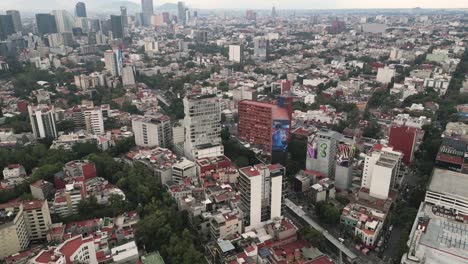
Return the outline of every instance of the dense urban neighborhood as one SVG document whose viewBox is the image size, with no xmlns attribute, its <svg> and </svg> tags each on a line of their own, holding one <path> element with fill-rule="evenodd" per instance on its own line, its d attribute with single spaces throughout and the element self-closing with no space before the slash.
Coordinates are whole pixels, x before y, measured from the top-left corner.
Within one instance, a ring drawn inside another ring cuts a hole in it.
<svg viewBox="0 0 468 264">
<path fill-rule="evenodd" d="M 183 2 L 161 5 L 150 0 L 141 0 L 141 5 L 118 0 L 107 10 L 86 9 L 88 2 L 73 2 L 73 11 L 45 5 L 46 12 L 4 11 L 0 15 L 0 169 L 0 263 L 63 264 L 75 263 L 210 264 L 339 264 L 343 263 L 468 264 L 468 9 L 371 9 L 297 10 L 272 7 L 268 10 L 210 10 L 193 8 Z"/>
</svg>

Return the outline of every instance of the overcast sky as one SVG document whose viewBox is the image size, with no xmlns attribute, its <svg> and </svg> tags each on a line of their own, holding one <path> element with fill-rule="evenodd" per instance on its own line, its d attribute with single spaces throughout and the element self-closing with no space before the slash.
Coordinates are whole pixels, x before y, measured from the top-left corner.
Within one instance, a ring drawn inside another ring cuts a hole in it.
<svg viewBox="0 0 468 264">
<path fill-rule="evenodd" d="M 185 0 L 186 4 L 195 8 L 270 8 L 274 5 L 280 9 L 325 9 L 329 8 L 333 9 L 338 8 L 411 8 L 415 7 L 432 8 L 468 8 L 468 0 Z M 156 6 L 158 3 L 171 2 L 177 2 L 175 1 L 154 1 Z M 141 2 L 138 0 L 131 0 L 135 2 Z"/>
<path fill-rule="evenodd" d="M 416 7 L 429 8 L 468 8 L 468 0 L 185 0 L 186 5 L 192 8 L 200 8 L 211 9 L 222 8 L 245 9 L 269 9 L 274 5 L 278 9 L 331 9 L 390 8 L 412 8 Z M 13 9 L 23 10 L 46 9 L 57 9 L 62 8 L 71 9 L 78 0 L 0 0 L 0 10 Z M 81 0 L 91 6 L 96 6 L 101 3 L 118 2 L 122 0 Z M 154 5 L 157 6 L 166 3 L 176 3 L 178 0 L 154 0 Z M 142 0 L 126 0 L 139 3 Z"/>
</svg>

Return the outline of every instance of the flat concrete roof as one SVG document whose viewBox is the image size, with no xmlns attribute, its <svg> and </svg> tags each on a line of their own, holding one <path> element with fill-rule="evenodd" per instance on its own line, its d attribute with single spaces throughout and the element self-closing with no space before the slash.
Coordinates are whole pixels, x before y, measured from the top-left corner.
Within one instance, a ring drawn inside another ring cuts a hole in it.
<svg viewBox="0 0 468 264">
<path fill-rule="evenodd" d="M 452 171 L 436 168 L 433 173 L 432 177 L 431 182 L 428 189 L 431 191 L 446 194 L 452 194 L 468 198 L 468 175 Z"/>
</svg>

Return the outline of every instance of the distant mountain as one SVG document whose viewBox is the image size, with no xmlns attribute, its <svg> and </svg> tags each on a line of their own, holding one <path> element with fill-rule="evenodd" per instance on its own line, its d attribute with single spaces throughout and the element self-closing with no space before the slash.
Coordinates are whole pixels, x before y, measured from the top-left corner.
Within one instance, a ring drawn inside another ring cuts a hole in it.
<svg viewBox="0 0 468 264">
<path fill-rule="evenodd" d="M 159 11 L 177 11 L 178 7 L 178 5 L 173 3 L 166 3 L 156 7 L 155 9 Z"/>
</svg>

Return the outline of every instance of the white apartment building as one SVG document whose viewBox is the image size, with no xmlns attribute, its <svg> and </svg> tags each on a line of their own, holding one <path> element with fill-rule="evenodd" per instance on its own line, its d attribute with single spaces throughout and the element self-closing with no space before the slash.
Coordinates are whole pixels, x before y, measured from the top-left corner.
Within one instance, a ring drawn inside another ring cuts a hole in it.
<svg viewBox="0 0 468 264">
<path fill-rule="evenodd" d="M 184 120 L 185 136 L 184 148 L 185 156 L 192 160 L 209 157 L 215 157 L 224 155 L 224 149 L 221 143 L 221 108 L 220 99 L 214 95 L 188 95 L 183 99 L 185 116 Z"/>
<path fill-rule="evenodd" d="M 53 203 L 53 209 L 55 213 L 63 217 L 65 217 L 75 213 L 78 211 L 78 206 L 83 197 L 81 189 L 73 187 L 73 184 L 68 184 L 64 190 L 60 190 L 56 192 Z"/>
<path fill-rule="evenodd" d="M 243 224 L 243 220 L 241 214 L 237 210 L 225 213 L 219 213 L 213 216 L 210 222 L 210 230 L 211 236 L 213 240 L 234 238 L 234 236 L 242 234 Z"/>
<path fill-rule="evenodd" d="M 183 160 L 173 164 L 172 167 L 172 182 L 177 185 L 182 184 L 185 179 L 190 179 L 192 182 L 192 179 L 196 180 L 196 166 L 195 162 L 185 159 L 183 159 Z"/>
<path fill-rule="evenodd" d="M 121 74 L 121 70 L 120 68 L 121 66 L 119 62 L 119 51 L 110 50 L 106 50 L 104 54 L 105 66 L 106 70 L 113 76 L 120 76 Z"/>
<path fill-rule="evenodd" d="M 366 156 L 363 172 L 361 187 L 369 189 L 369 195 L 375 198 L 382 199 L 387 199 L 390 191 L 394 187 L 397 176 L 399 172 L 402 159 L 403 156 L 401 152 L 395 151 L 390 147 L 382 147 L 380 148 L 374 147 L 373 151 Z"/>
<path fill-rule="evenodd" d="M 86 127 L 87 132 L 90 133 L 95 134 L 99 134 L 104 133 L 104 121 L 102 112 L 101 108 L 93 108 L 91 109 L 87 108 L 89 109 L 84 110 L 84 115 Z"/>
<path fill-rule="evenodd" d="M 84 129 L 91 134 L 100 134 L 104 133 L 104 119 L 102 109 L 101 107 L 94 107 L 82 105 L 83 106 L 77 106 L 72 109 L 72 115 L 73 121 L 76 127 Z"/>
<path fill-rule="evenodd" d="M 2 260 L 9 255 L 17 253 L 23 250 L 27 249 L 30 241 L 26 224 L 25 213 L 21 204 L 19 207 L 0 209 L 0 260 Z"/>
<path fill-rule="evenodd" d="M 6 179 L 22 177 L 26 176 L 26 172 L 23 166 L 19 164 L 11 164 L 7 166 L 6 166 L 3 171 L 3 175 L 4 179 Z"/>
<path fill-rule="evenodd" d="M 35 138 L 55 138 L 58 136 L 56 128 L 56 116 L 54 106 L 49 106 L 44 104 L 40 104 L 36 106 L 28 105 L 28 111 L 32 128 L 33 133 Z"/>
<path fill-rule="evenodd" d="M 244 215 L 244 223 L 246 228 L 250 230 L 250 229 L 258 227 L 264 222 L 282 216 L 283 191 L 282 180 L 285 173 L 285 168 L 279 164 L 267 165 L 260 164 L 250 167 L 241 168 L 239 180 L 241 201 L 240 204 L 240 208 Z"/>
<path fill-rule="evenodd" d="M 168 116 L 160 114 L 153 114 L 155 115 L 136 116 L 132 118 L 132 128 L 135 138 L 135 142 L 137 146 L 146 147 L 154 147 L 158 146 L 168 148 L 172 146 L 172 127 L 170 119 Z"/>
<path fill-rule="evenodd" d="M 242 49 L 241 45 L 229 45 L 229 61 L 234 62 L 240 63 L 242 60 Z"/>
<path fill-rule="evenodd" d="M 96 247 L 94 243 L 94 239 L 91 235 L 83 239 L 82 235 L 78 235 L 67 240 L 58 246 L 43 250 L 39 254 L 29 261 L 29 263 L 34 264 L 62 263 L 80 263 L 97 264 L 98 262 L 96 255 Z"/>
</svg>

